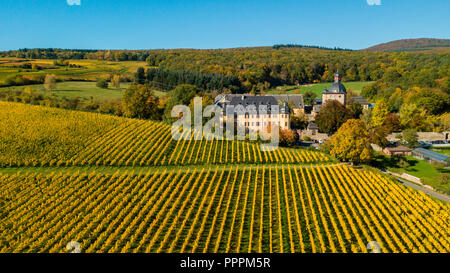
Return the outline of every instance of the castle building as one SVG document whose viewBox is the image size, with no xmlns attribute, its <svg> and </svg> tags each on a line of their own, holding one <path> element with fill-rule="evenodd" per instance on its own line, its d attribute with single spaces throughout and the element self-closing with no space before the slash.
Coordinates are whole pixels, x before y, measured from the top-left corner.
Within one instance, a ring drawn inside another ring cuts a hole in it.
<svg viewBox="0 0 450 273">
<path fill-rule="evenodd" d="M 272 105 L 279 105 L 278 100 L 271 96 L 258 96 L 240 95 L 238 96 L 233 96 L 223 97 L 216 101 L 216 104 L 222 108 L 224 112 L 222 123 L 226 124 L 226 106 L 231 105 L 235 107 L 235 109 L 239 106 L 247 107 L 253 105 L 256 111 L 255 113 L 235 113 L 234 121 L 237 126 L 242 126 L 250 130 L 262 130 L 262 128 L 267 128 L 273 124 L 282 129 L 290 129 L 290 109 L 287 103 L 285 101 L 279 108 L 279 113 L 275 114 L 270 111 Z M 266 106 L 267 113 L 260 113 L 259 109 L 261 105 Z"/>
<path fill-rule="evenodd" d="M 339 102 L 344 105 L 346 105 L 346 96 L 347 94 L 345 86 L 341 83 L 341 75 L 338 73 L 336 73 L 334 79 L 334 83 L 331 85 L 329 89 L 325 89 L 322 94 L 322 104 L 324 104 L 329 101 L 334 100 L 335 100 Z"/>
</svg>

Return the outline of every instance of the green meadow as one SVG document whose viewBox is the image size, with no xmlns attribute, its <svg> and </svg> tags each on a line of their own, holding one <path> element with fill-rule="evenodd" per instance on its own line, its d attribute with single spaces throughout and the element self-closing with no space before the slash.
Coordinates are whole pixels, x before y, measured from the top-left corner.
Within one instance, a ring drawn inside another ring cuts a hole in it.
<svg viewBox="0 0 450 273">
<path fill-rule="evenodd" d="M 315 93 L 318 98 L 322 96 L 322 91 L 330 87 L 332 83 L 320 83 L 316 84 L 312 84 L 296 86 L 282 86 L 272 89 L 267 92 L 270 94 L 302 94 L 307 91 L 311 91 Z M 357 81 L 359 82 L 343 82 L 343 83 L 347 90 L 350 90 L 359 95 L 364 86 L 373 83 L 371 82 Z"/>
<path fill-rule="evenodd" d="M 110 99 L 121 99 L 124 91 L 129 87 L 131 83 L 121 83 L 120 88 L 116 88 L 110 87 L 106 89 L 100 88 L 96 86 L 96 82 L 66 81 L 68 82 L 60 82 L 56 83 L 55 89 L 51 91 L 47 91 L 42 84 L 30 85 L 23 86 L 3 87 L 0 88 L 0 92 L 9 90 L 14 91 L 21 91 L 25 89 L 23 88 L 29 87 L 35 92 L 41 94 L 55 96 L 62 98 L 73 98 L 77 97 L 82 98 L 88 100 L 92 99 L 96 101 L 104 101 Z M 159 97 L 163 97 L 168 94 L 165 92 L 154 90 L 155 95 Z"/>
</svg>

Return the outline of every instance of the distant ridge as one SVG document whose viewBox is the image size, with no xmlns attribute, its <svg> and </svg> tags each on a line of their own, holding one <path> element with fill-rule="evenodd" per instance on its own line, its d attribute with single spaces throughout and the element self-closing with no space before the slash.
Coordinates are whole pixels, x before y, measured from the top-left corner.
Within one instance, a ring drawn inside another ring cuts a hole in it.
<svg viewBox="0 0 450 273">
<path fill-rule="evenodd" d="M 342 48 L 336 47 L 327 47 L 321 46 L 307 45 L 289 44 L 276 44 L 272 46 L 273 49 L 290 48 L 310 48 L 326 50 L 345 51 L 354 51 L 351 49 Z"/>
<path fill-rule="evenodd" d="M 393 41 L 373 46 L 362 50 L 366 51 L 377 52 L 392 52 L 413 51 L 425 51 L 432 50 L 434 51 L 442 49 L 450 50 L 450 39 L 443 39 L 423 38 L 418 39 L 406 39 Z"/>
</svg>

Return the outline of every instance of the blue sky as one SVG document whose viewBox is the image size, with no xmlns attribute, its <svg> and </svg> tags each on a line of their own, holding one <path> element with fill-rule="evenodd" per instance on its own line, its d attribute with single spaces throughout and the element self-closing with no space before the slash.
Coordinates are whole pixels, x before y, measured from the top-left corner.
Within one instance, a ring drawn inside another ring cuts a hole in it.
<svg viewBox="0 0 450 273">
<path fill-rule="evenodd" d="M 0 0 L 0 50 L 24 48 L 48 48 L 130 49 L 179 48 L 222 48 L 252 46 L 265 46 L 280 43 L 290 43 L 361 49 L 376 44 L 393 40 L 408 38 L 450 38 L 450 0 L 271 0 L 124 0 L 120 1 L 106 0 Z M 81 1 L 80 5 L 69 5 L 68 3 Z"/>
</svg>

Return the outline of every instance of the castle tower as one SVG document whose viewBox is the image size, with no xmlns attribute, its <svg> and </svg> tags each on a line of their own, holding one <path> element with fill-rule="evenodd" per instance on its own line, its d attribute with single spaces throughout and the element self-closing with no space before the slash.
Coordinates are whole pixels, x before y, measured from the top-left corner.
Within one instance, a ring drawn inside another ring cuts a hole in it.
<svg viewBox="0 0 450 273">
<path fill-rule="evenodd" d="M 339 102 L 344 105 L 346 105 L 346 96 L 347 94 L 345 86 L 341 83 L 341 76 L 337 71 L 334 77 L 334 82 L 327 91 L 327 89 L 326 88 L 323 92 L 322 97 L 322 104 L 324 104 L 328 101 L 333 100 L 335 100 Z"/>
</svg>

